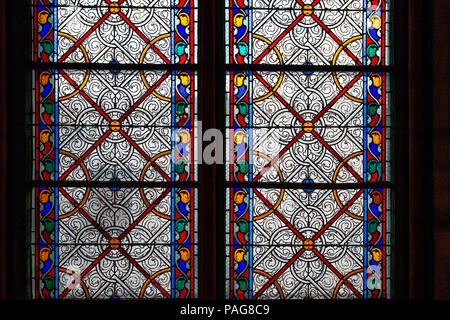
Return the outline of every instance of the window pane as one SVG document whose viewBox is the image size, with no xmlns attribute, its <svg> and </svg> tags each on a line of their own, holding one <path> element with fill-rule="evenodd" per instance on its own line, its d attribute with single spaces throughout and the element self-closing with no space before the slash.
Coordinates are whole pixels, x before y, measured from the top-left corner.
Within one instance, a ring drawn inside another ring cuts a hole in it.
<svg viewBox="0 0 450 320">
<path fill-rule="evenodd" d="M 135 0 L 103 1 L 57 1 L 35 0 L 32 5 L 34 24 L 34 61 L 39 64 L 33 74 L 33 104 L 30 129 L 33 134 L 33 180 L 36 185 L 33 189 L 31 238 L 32 272 L 32 290 L 34 298 L 99 298 L 193 298 L 197 296 L 197 190 L 191 183 L 198 181 L 194 158 L 194 126 L 197 116 L 197 74 L 195 68 L 183 69 L 182 64 L 196 64 L 197 46 L 196 42 L 197 14 L 196 1 Z M 55 67 L 41 63 L 62 63 Z M 168 67 L 174 64 L 180 65 L 177 70 Z M 67 63 L 67 68 L 57 69 Z"/>
<path fill-rule="evenodd" d="M 380 298 L 389 296 L 390 264 L 390 189 L 290 189 L 287 184 L 285 189 L 249 188 L 233 188 L 227 190 L 227 284 L 226 293 L 228 299 L 287 299 Z"/>
<path fill-rule="evenodd" d="M 194 124 L 196 117 L 196 73 L 192 71 L 167 71 L 89 70 L 36 70 L 36 107 L 33 117 L 33 126 L 36 140 L 36 158 L 40 160 L 40 168 L 36 168 L 34 180 L 53 181 L 112 181 L 197 181 L 193 155 L 194 139 Z"/>
<path fill-rule="evenodd" d="M 228 104 L 226 116 L 229 164 L 227 177 L 228 181 L 291 182 L 330 183 L 391 182 L 389 170 L 390 126 L 390 108 L 386 104 L 388 76 L 384 73 L 348 72 L 304 72 L 230 71 L 227 75 L 227 97 Z"/>
<path fill-rule="evenodd" d="M 337 1 L 301 0 L 277 0 L 271 1 L 259 0 L 239 1 L 225 0 L 226 11 L 225 15 L 226 23 L 226 63 L 241 63 L 288 65 L 389 65 L 388 52 L 389 9 L 387 1 L 381 0 L 366 1 L 362 0 Z"/>
<path fill-rule="evenodd" d="M 231 186 L 226 194 L 227 214 L 227 287 L 226 296 L 230 299 L 282 299 L 385 298 L 390 296 L 390 275 L 391 181 L 390 167 L 391 116 L 389 75 L 376 67 L 389 65 L 389 10 L 386 1 L 280 1 L 254 1 L 226 1 L 226 63 L 238 65 L 226 74 L 227 179 Z M 339 66 L 354 67 L 353 71 L 339 71 Z M 281 65 L 290 65 L 295 71 L 288 71 Z M 363 70 L 364 65 L 371 65 L 373 71 Z M 264 67 L 258 65 L 272 65 L 264 71 Z"/>
<path fill-rule="evenodd" d="M 39 298 L 170 298 L 194 296 L 196 289 L 196 268 L 197 236 L 194 222 L 196 213 L 196 190 L 187 188 L 121 188 L 112 186 L 108 188 L 74 187 L 44 187 L 36 188 L 36 204 L 41 218 L 34 222 L 41 227 L 39 234 L 31 244 L 36 260 L 36 271 L 40 278 L 36 280 Z"/>
<path fill-rule="evenodd" d="M 45 0 L 33 0 L 34 30 L 34 61 L 45 62 L 77 63 L 146 64 L 176 64 L 197 63 L 197 38 L 196 34 L 197 26 L 197 0 L 191 0 L 120 0 L 116 1 L 106 0 L 57 0 L 53 1 Z"/>
</svg>

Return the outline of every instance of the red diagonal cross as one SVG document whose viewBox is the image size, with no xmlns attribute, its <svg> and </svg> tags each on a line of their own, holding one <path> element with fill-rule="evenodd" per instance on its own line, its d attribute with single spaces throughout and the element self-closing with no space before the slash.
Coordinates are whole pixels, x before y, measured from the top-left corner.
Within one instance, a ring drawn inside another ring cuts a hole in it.
<svg viewBox="0 0 450 320">
<path fill-rule="evenodd" d="M 109 11 L 102 17 L 101 17 L 99 21 L 84 34 L 81 38 L 77 40 L 73 46 L 58 60 L 58 62 L 62 62 L 77 48 L 81 45 L 83 41 L 97 29 L 111 14 L 111 12 Z M 116 3 L 120 4 L 124 2 L 124 0 L 120 0 Z M 109 4 L 111 4 L 111 0 L 104 0 Z"/>
<path fill-rule="evenodd" d="M 266 284 L 254 295 L 254 299 L 257 299 L 276 279 L 280 277 L 283 273 L 294 261 L 300 257 L 305 250 L 303 247 L 299 252 L 290 259 Z M 358 197 L 362 194 L 363 190 L 360 190 L 342 209 L 319 231 L 316 234 L 312 239 L 314 241 L 338 219 L 354 202 Z M 333 267 L 331 263 L 326 260 L 314 247 L 312 250 L 341 280 L 344 277 Z M 358 291 L 347 281 L 345 282 L 350 288 L 358 297 L 362 298 Z M 258 196 L 258 197 L 262 196 L 255 188 L 254 191 Z"/>
<path fill-rule="evenodd" d="M 149 212 L 153 210 L 158 203 L 166 196 L 170 189 L 166 189 L 137 219 L 118 237 L 118 240 L 122 240 L 144 217 L 148 215 Z M 103 253 L 84 270 L 82 274 L 77 277 L 73 283 L 59 296 L 62 300 L 68 293 L 88 272 L 110 252 L 113 249 L 109 246 Z M 66 191 L 61 188 L 60 190 L 65 196 L 74 206 L 79 208 L 79 210 L 88 220 L 92 224 L 109 240 L 111 240 L 111 236 L 107 232 L 80 207 Z M 118 250 L 139 270 L 148 278 L 151 278 L 146 272 L 126 251 L 119 247 Z M 152 283 L 165 295 L 170 298 L 170 296 L 156 281 L 152 280 Z"/>
<path fill-rule="evenodd" d="M 255 59 L 253 63 L 256 64 L 260 62 L 278 43 L 280 41 L 294 28 L 296 24 L 300 22 L 305 15 L 303 13 L 290 25 L 270 44 L 268 48 L 264 51 Z M 327 27 L 314 13 L 311 16 L 332 38 L 339 46 L 343 47 L 343 49 L 350 57 L 355 63 L 361 66 L 362 64 L 356 56 L 345 46 L 343 46 L 343 42 Z M 320 2 L 320 0 L 316 0 L 310 5 L 313 7 Z M 304 2 L 300 0 L 296 1 L 303 7 L 305 6 Z"/>
<path fill-rule="evenodd" d="M 273 92 L 273 93 L 282 104 L 299 120 L 302 124 L 305 123 L 305 120 L 288 104 L 281 96 L 278 92 L 272 90 L 275 90 L 258 74 L 255 70 L 253 73 L 256 77 L 269 91 L 269 92 Z"/>
<path fill-rule="evenodd" d="M 321 111 L 312 121 L 314 125 L 341 97 L 345 95 L 350 88 L 360 79 L 363 73 L 359 73 L 352 81 L 348 83 L 330 103 L 324 108 Z M 252 181 L 257 181 L 268 170 L 269 170 L 272 165 L 278 161 L 281 157 L 305 132 L 303 129 L 300 133 L 295 136 L 293 140 L 280 151 L 277 156 L 272 159 L 255 177 Z M 341 162 L 343 162 L 342 157 L 330 146 L 313 130 L 312 133 L 318 140 L 326 148 Z M 301 116 L 297 114 L 293 108 L 277 93 L 277 97 L 283 105 L 287 107 L 291 113 L 293 113 L 300 121 Z M 358 181 L 362 182 L 363 180 L 351 167 L 348 163 L 344 163 L 344 165 L 355 177 Z M 271 86 L 260 76 L 255 72 L 256 77 L 271 91 Z"/>
<path fill-rule="evenodd" d="M 170 294 L 168 294 L 166 290 L 154 279 L 151 279 L 151 278 L 151 276 L 147 273 L 145 269 L 140 266 L 129 254 L 129 253 L 125 251 L 122 247 L 119 247 L 118 249 L 125 257 L 127 259 L 144 275 L 147 279 L 150 279 L 152 284 L 161 292 L 168 298 L 171 298 Z"/>
<path fill-rule="evenodd" d="M 64 298 L 77 283 L 96 265 L 112 250 L 111 247 L 108 247 L 102 254 L 85 269 L 81 275 L 75 279 L 69 287 L 65 289 L 63 293 L 59 296 L 59 300 L 60 299 Z"/>
<path fill-rule="evenodd" d="M 80 88 L 63 70 L 59 70 L 59 74 L 63 76 L 81 95 L 101 114 L 108 122 L 111 122 L 112 120 L 93 100 L 81 89 Z"/>
<path fill-rule="evenodd" d="M 265 205 L 269 207 L 269 209 L 272 209 L 273 211 L 282 221 L 297 237 L 303 241 L 307 240 L 305 238 L 284 216 L 275 209 L 273 209 L 273 205 L 256 189 L 253 189 L 254 193 L 263 201 Z"/>
<path fill-rule="evenodd" d="M 108 241 L 112 238 L 95 220 L 87 214 L 84 210 L 63 188 L 59 188 L 59 191 L 76 207 L 74 208 L 78 208 L 79 212 L 96 228 Z"/>
<path fill-rule="evenodd" d="M 296 24 L 302 20 L 304 16 L 303 12 L 300 16 L 295 19 L 293 23 L 289 26 L 270 44 L 266 50 L 261 53 L 253 62 L 255 64 L 259 63 L 267 54 L 269 52 L 277 45 L 279 41 L 280 41 L 294 28 Z"/>
<path fill-rule="evenodd" d="M 121 12 L 117 13 L 143 40 L 148 44 L 150 43 L 150 41 L 134 24 Z M 167 64 L 170 64 L 171 63 L 169 59 L 154 45 L 156 44 L 152 44 L 151 47 Z"/>
<path fill-rule="evenodd" d="M 343 49 L 352 59 L 356 63 L 360 66 L 362 65 L 362 64 L 356 56 L 345 46 L 343 46 L 343 42 L 323 23 L 315 14 L 312 14 L 311 16 L 327 33 L 337 42 L 340 47 L 343 47 Z"/>
<path fill-rule="evenodd" d="M 62 62 L 67 59 L 68 56 L 82 44 L 84 40 L 88 37 L 112 14 L 111 11 L 107 11 L 107 13 L 98 20 L 96 24 L 89 29 L 81 38 L 77 40 L 74 44 L 57 62 Z M 120 10 L 117 14 L 149 45 L 150 41 L 121 11 Z M 150 47 L 168 64 L 170 64 L 169 59 L 163 54 L 162 54 L 160 50 L 156 48 L 154 44 Z M 104 0 L 109 6 L 112 2 L 110 0 Z M 120 6 L 125 0 L 121 0 L 117 2 Z"/>
<path fill-rule="evenodd" d="M 149 96 L 169 75 L 171 71 L 167 71 L 153 86 L 148 89 L 144 95 L 125 112 L 119 120 L 121 122 L 127 117 Z M 59 177 L 59 180 L 64 180 L 85 158 L 104 140 L 113 132 L 110 128 L 106 133 L 78 159 L 64 174 Z M 61 75 L 77 90 L 79 90 L 83 96 L 104 118 L 110 122 L 112 119 L 90 98 L 84 91 L 79 89 L 75 82 L 62 70 L 60 70 Z M 150 157 L 143 152 L 132 139 L 121 130 L 122 135 L 132 144 L 145 159 L 150 160 Z M 165 179 L 170 181 L 170 178 L 164 172 L 156 163 L 152 163 L 153 167 L 154 167 L 162 174 Z"/>
<path fill-rule="evenodd" d="M 321 261 L 329 268 L 333 271 L 339 279 L 340 280 L 341 280 L 345 277 L 328 261 L 314 248 L 312 250 Z M 344 285 L 345 284 L 356 294 L 359 299 L 362 299 L 363 297 L 360 292 L 356 289 L 354 287 L 351 282 L 350 283 L 347 279 L 345 280 L 344 281 Z"/>
<path fill-rule="evenodd" d="M 121 240 L 138 224 L 149 214 L 164 197 L 168 194 L 171 189 L 166 189 L 147 209 L 124 231 L 117 239 Z"/>
</svg>

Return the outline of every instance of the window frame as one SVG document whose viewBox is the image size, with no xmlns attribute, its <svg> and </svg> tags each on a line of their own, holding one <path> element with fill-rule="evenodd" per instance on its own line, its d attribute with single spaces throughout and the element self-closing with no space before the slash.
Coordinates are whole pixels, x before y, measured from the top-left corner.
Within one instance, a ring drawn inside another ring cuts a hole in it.
<svg viewBox="0 0 450 320">
<path fill-rule="evenodd" d="M 423 169 L 429 162 L 427 141 L 431 141 L 429 131 L 431 120 L 426 108 L 426 99 L 431 89 L 430 75 L 424 76 L 429 58 L 427 52 L 427 35 L 431 33 L 430 21 L 424 21 L 423 16 L 427 5 L 417 0 L 396 0 L 393 17 L 392 41 L 394 49 L 392 53 L 394 66 L 391 79 L 394 105 L 395 141 L 392 157 L 394 164 L 395 194 L 394 203 L 395 221 L 394 232 L 395 246 L 392 263 L 393 271 L 393 298 L 425 298 L 432 294 L 432 219 L 427 219 L 427 204 L 432 202 L 431 183 Z M 1 168 L 7 174 L 1 180 L 2 191 L 0 201 L 5 208 L 0 211 L 0 222 L 5 228 L 2 233 L 7 242 L 0 249 L 1 256 L 8 257 L 0 262 L 6 280 L 1 283 L 2 297 L 21 299 L 31 298 L 28 288 L 27 248 L 27 193 L 31 172 L 22 168 L 30 168 L 31 158 L 25 147 L 30 137 L 24 120 L 30 112 L 31 68 L 31 19 L 28 0 L 2 2 L 1 8 L 6 22 L 0 26 L 0 37 L 7 46 L 1 46 L 0 53 L 7 58 L 1 70 L 4 105 L 0 119 L 2 127 L 2 147 L 4 151 L 0 159 Z M 199 243 L 199 299 L 224 299 L 224 247 L 224 227 L 225 215 L 223 194 L 220 190 L 225 190 L 224 165 L 207 166 L 203 165 L 198 168 L 200 185 L 198 221 Z M 224 14 L 222 0 L 212 1 L 199 0 L 199 98 L 198 103 L 199 119 L 203 121 L 203 129 L 216 128 L 224 130 L 225 63 L 224 58 L 223 18 Z M 216 108 L 211 108 L 211 101 L 215 102 Z"/>
</svg>

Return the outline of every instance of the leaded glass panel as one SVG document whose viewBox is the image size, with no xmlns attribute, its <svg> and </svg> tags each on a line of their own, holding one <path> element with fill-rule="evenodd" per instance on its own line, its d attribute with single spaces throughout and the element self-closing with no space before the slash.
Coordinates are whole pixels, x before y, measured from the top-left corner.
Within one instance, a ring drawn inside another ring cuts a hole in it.
<svg viewBox="0 0 450 320">
<path fill-rule="evenodd" d="M 227 180 L 231 187 L 227 189 L 226 201 L 227 215 L 226 220 L 227 270 L 226 297 L 230 299 L 282 299 L 385 298 L 390 296 L 391 212 L 391 177 L 390 173 L 391 115 L 389 73 L 385 71 L 389 64 L 389 1 L 341 0 L 256 0 L 240 1 L 226 0 L 225 5 L 226 62 L 229 70 L 226 76 Z"/>
<path fill-rule="evenodd" d="M 31 252 L 33 259 L 32 293 L 34 298 L 193 298 L 197 296 L 197 228 L 196 223 L 197 201 L 197 171 L 194 160 L 194 125 L 197 115 L 197 4 L 195 0 L 54 0 L 34 0 L 32 4 L 33 20 L 34 101 L 30 126 L 34 136 L 34 170 L 32 179 L 35 185 L 33 194 Z"/>
</svg>

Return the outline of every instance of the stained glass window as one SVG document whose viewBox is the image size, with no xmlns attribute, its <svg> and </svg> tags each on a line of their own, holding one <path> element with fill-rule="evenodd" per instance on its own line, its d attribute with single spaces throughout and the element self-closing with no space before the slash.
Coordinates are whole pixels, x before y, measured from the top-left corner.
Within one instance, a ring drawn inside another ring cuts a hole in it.
<svg viewBox="0 0 450 320">
<path fill-rule="evenodd" d="M 197 232 L 196 221 L 197 199 L 197 171 L 194 162 L 194 122 L 196 118 L 197 72 L 197 0 L 33 0 L 31 6 L 33 21 L 34 100 L 30 126 L 33 137 L 34 160 L 31 241 L 33 298 L 111 299 L 118 298 L 193 298 L 197 296 Z"/>
<path fill-rule="evenodd" d="M 279 299 L 386 298 L 390 296 L 391 212 L 390 139 L 389 62 L 389 2 L 382 0 L 225 0 L 226 63 L 228 67 L 226 90 L 226 124 L 228 129 L 227 202 L 226 235 L 226 298 L 231 299 Z"/>
</svg>

